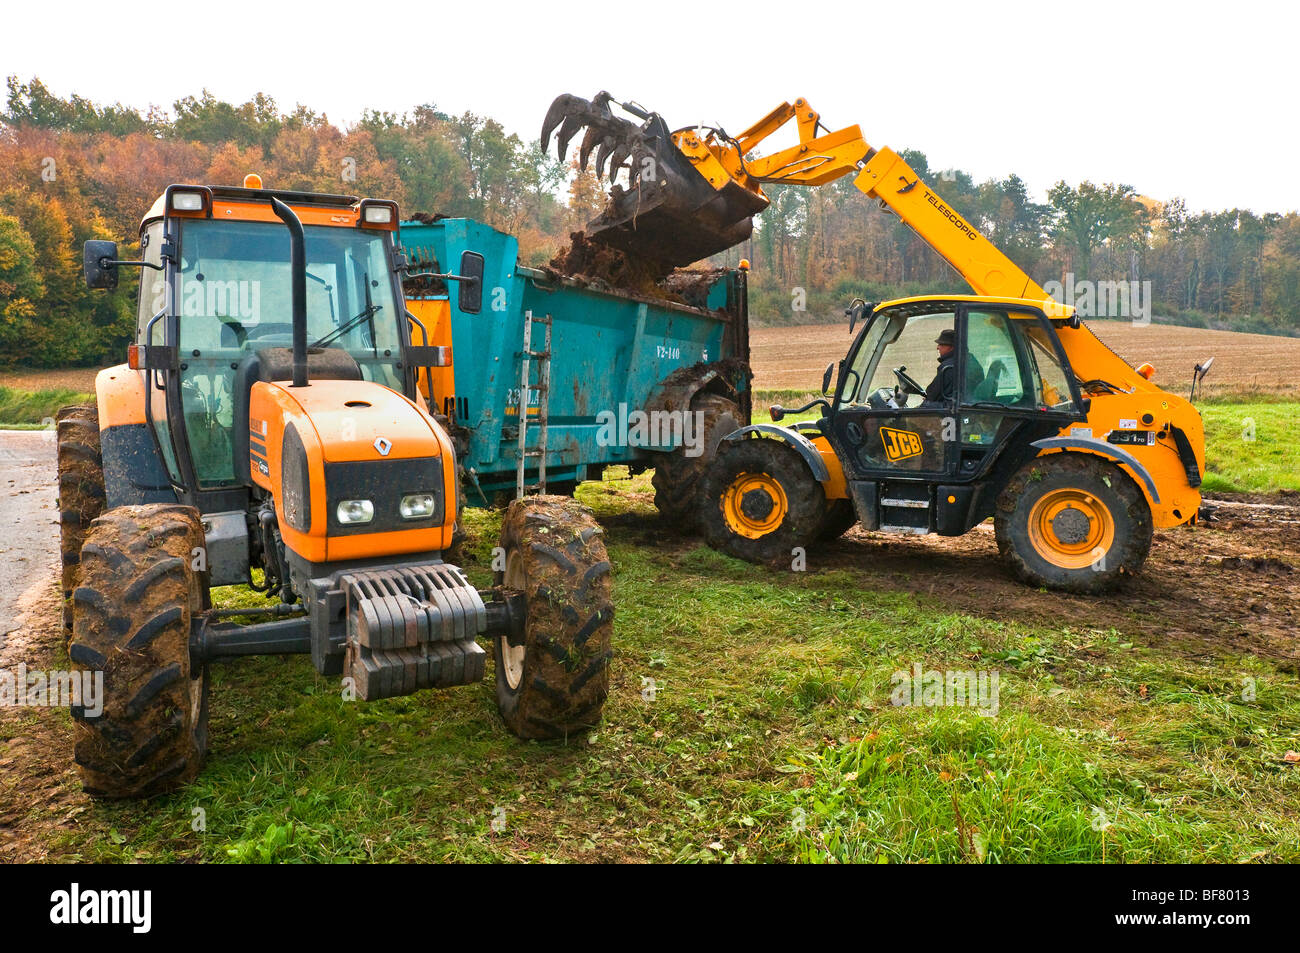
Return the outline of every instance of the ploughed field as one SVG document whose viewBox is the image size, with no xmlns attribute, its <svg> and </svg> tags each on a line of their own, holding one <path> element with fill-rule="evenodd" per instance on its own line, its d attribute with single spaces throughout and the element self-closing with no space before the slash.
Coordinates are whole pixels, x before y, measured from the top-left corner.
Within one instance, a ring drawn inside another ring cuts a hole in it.
<svg viewBox="0 0 1300 953">
<path fill-rule="evenodd" d="M 1156 369 L 1155 382 L 1177 393 L 1186 394 L 1194 365 L 1213 355 L 1215 362 L 1203 385 L 1206 396 L 1261 393 L 1300 396 L 1300 338 L 1211 330 L 1156 324 L 1138 326 L 1126 321 L 1092 320 L 1087 323 L 1104 343 L 1134 366 L 1149 361 Z M 851 342 L 846 321 L 841 324 L 753 328 L 751 332 L 751 358 L 757 390 L 814 391 L 819 387 L 826 364 L 843 359 Z"/>
</svg>

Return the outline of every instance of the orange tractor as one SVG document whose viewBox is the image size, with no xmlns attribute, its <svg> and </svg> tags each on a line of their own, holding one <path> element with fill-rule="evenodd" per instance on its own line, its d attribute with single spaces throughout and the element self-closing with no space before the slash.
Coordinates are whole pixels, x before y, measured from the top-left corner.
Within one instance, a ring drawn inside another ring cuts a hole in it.
<svg viewBox="0 0 1300 953">
<path fill-rule="evenodd" d="M 60 520 L 70 658 L 79 667 L 104 674 L 103 712 L 76 711 L 76 761 L 86 790 L 102 796 L 146 796 L 185 782 L 198 772 L 208 738 L 208 663 L 253 654 L 309 653 L 318 672 L 343 675 L 345 694 L 368 700 L 478 681 L 486 669 L 480 635 L 494 640 L 499 710 L 510 730 L 527 739 L 563 736 L 597 723 L 606 697 L 612 621 L 610 567 L 599 529 L 588 511 L 568 498 L 539 496 L 516 499 L 505 516 L 494 587 L 480 592 L 446 556 L 452 542 L 460 495 L 454 446 L 442 421 L 429 411 L 420 381 L 449 360 L 404 305 L 401 283 L 407 264 L 396 242 L 398 210 L 394 203 L 346 196 L 265 190 L 252 175 L 242 188 L 172 185 L 141 223 L 141 261 L 120 261 L 114 242 L 87 242 L 83 263 L 90 287 L 113 288 L 121 268 L 141 268 L 138 327 L 128 362 L 99 373 L 94 407 L 67 408 L 59 418 Z M 457 288 L 460 311 L 477 314 L 482 300 L 483 258 L 467 251 L 457 272 L 435 276 Z M 262 608 L 212 608 L 213 587 L 245 585 L 271 597 Z"/>
</svg>

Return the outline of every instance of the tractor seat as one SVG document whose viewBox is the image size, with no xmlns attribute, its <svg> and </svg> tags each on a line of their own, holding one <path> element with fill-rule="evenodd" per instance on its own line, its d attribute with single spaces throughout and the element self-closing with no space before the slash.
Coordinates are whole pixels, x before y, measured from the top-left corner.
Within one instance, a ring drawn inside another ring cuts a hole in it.
<svg viewBox="0 0 1300 953">
<path fill-rule="evenodd" d="M 242 482 L 251 484 L 249 434 L 249 412 L 252 385 L 259 381 L 268 382 L 292 380 L 292 349 L 285 347 L 270 347 L 253 352 L 241 361 L 236 369 L 233 393 L 233 439 L 235 475 Z M 308 350 L 308 380 L 321 379 L 362 381 L 363 377 L 359 364 L 348 352 L 340 348 L 317 348 Z"/>
</svg>

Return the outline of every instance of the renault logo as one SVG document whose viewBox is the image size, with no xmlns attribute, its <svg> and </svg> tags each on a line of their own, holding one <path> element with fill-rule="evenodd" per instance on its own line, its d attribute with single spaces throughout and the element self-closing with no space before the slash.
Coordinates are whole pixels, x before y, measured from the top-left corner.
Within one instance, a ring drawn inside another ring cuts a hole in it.
<svg viewBox="0 0 1300 953">
<path fill-rule="evenodd" d="M 381 456 L 387 456 L 390 451 L 392 445 L 391 441 L 386 438 L 381 436 L 374 441 L 374 446 Z"/>
</svg>

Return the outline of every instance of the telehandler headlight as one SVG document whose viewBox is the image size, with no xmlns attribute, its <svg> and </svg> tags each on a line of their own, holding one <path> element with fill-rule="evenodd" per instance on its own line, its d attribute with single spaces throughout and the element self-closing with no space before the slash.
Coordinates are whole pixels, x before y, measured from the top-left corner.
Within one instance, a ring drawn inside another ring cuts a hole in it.
<svg viewBox="0 0 1300 953">
<path fill-rule="evenodd" d="M 340 524 L 353 525 L 369 523 L 374 518 L 374 507 L 372 501 L 366 499 L 342 500 L 336 510 L 336 515 Z"/>
<path fill-rule="evenodd" d="M 401 499 L 400 512 L 402 518 L 410 520 L 427 518 L 433 515 L 435 511 L 435 500 L 433 495 L 426 493 L 408 494 Z"/>
</svg>

